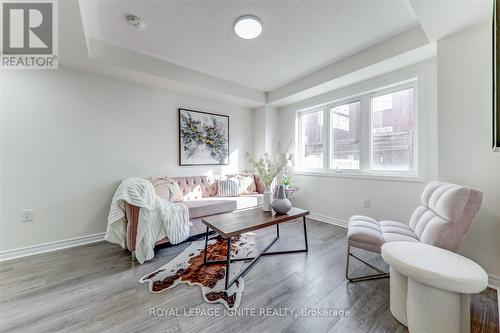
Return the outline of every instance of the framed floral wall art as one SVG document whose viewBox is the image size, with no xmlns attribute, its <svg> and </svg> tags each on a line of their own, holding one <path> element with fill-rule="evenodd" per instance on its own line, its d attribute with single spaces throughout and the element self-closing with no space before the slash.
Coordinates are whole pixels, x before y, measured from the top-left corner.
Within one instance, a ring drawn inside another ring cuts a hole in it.
<svg viewBox="0 0 500 333">
<path fill-rule="evenodd" d="M 179 163 L 181 166 L 200 165 L 227 165 L 229 161 L 229 116 L 179 108 Z"/>
<path fill-rule="evenodd" d="M 500 8 L 500 4 L 499 0 L 494 0 L 493 3 L 493 46 L 492 44 L 493 52 L 493 131 L 492 140 L 493 138 L 492 146 L 495 151 L 500 152 L 500 80 L 500 35 L 499 26 Z"/>
</svg>

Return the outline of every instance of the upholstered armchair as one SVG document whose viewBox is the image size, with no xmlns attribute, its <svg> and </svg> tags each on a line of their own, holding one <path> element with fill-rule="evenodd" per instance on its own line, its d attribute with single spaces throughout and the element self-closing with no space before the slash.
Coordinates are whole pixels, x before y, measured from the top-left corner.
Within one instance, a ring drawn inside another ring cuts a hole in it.
<svg viewBox="0 0 500 333">
<path fill-rule="evenodd" d="M 346 278 L 353 282 L 388 277 L 389 274 L 351 253 L 351 247 L 355 247 L 369 252 L 380 253 L 382 245 L 387 242 L 398 241 L 421 242 L 452 251 L 457 251 L 481 206 L 483 198 L 483 193 L 477 189 L 436 181 L 428 184 L 421 195 L 421 204 L 413 213 L 408 224 L 399 222 L 383 220 L 379 221 L 369 217 L 357 215 L 351 217 L 348 224 L 348 237 L 346 272 Z M 351 256 L 379 272 L 377 274 L 355 277 L 349 277 L 349 262 Z"/>
</svg>

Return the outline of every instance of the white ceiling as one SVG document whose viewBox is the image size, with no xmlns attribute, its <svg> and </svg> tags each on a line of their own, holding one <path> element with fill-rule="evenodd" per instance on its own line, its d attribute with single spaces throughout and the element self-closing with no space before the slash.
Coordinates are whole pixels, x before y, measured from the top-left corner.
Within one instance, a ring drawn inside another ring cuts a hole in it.
<svg viewBox="0 0 500 333">
<path fill-rule="evenodd" d="M 86 37 L 103 41 L 157 58 L 245 86 L 262 91 L 271 91 L 319 69 L 389 38 L 418 25 L 417 18 L 407 1 L 288 1 L 280 0 L 238 1 L 225 0 L 221 1 L 93 1 L 81 0 L 80 5 L 86 13 L 84 23 Z M 255 14 L 263 21 L 263 34 L 255 40 L 243 40 L 234 35 L 232 28 L 233 23 L 240 15 Z M 135 30 L 125 22 L 126 14 L 136 14 L 146 22 L 147 28 L 142 31 Z"/>
</svg>

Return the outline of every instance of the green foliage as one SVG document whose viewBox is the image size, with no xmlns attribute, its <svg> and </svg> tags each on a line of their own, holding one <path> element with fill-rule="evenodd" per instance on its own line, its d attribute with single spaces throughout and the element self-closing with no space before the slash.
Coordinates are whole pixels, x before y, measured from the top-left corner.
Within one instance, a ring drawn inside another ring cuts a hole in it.
<svg viewBox="0 0 500 333">
<path fill-rule="evenodd" d="M 265 185 L 266 187 L 270 187 L 272 183 L 275 178 L 281 171 L 286 164 L 286 160 L 282 161 L 271 161 L 266 152 L 263 157 L 256 161 L 250 157 L 250 153 L 246 153 L 245 157 L 246 157 L 249 162 L 255 170 L 256 173 Z"/>
<path fill-rule="evenodd" d="M 289 186 L 293 186 L 293 182 L 291 178 L 287 176 L 282 179 L 282 184 L 285 185 Z"/>
</svg>

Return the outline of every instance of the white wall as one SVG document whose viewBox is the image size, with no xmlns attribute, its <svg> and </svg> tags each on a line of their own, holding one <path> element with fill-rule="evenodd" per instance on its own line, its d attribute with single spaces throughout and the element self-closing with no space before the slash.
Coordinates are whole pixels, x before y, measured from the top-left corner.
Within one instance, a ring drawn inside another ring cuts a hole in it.
<svg viewBox="0 0 500 333">
<path fill-rule="evenodd" d="M 279 154 L 279 110 L 275 107 L 266 105 L 254 109 L 254 159 L 260 159 L 266 152 L 269 156 L 272 160 L 278 152 Z"/>
<path fill-rule="evenodd" d="M 353 214 L 363 214 L 378 218 L 408 221 L 411 214 L 419 202 L 420 195 L 427 181 L 437 178 L 437 127 L 436 64 L 435 59 L 404 68 L 400 70 L 297 103 L 280 110 L 280 141 L 285 143 L 294 139 L 295 113 L 302 108 L 335 100 L 344 97 L 350 96 L 419 76 L 419 105 L 421 129 L 421 144 L 425 148 L 425 158 L 421 160 L 423 169 L 422 182 L 410 182 L 352 178 L 344 178 L 337 176 L 330 176 L 292 175 L 296 185 L 301 188 L 293 198 L 294 204 L 308 209 L 313 213 L 346 222 Z M 365 198 L 371 200 L 371 208 L 363 208 L 363 202 Z"/>
<path fill-rule="evenodd" d="M 426 174 L 422 183 L 295 175 L 294 180 L 301 189 L 294 198 L 295 204 L 309 209 L 313 212 L 334 219 L 344 221 L 354 214 L 363 214 L 378 218 L 393 219 L 406 222 L 419 201 L 419 196 L 426 182 L 437 179 L 477 187 L 485 193 L 484 203 L 462 246 L 460 252 L 483 266 L 493 278 L 500 279 L 500 153 L 491 152 L 492 111 L 491 24 L 485 23 L 437 41 L 437 59 L 406 68 L 383 76 L 288 106 L 280 110 L 281 142 L 293 138 L 295 111 L 309 105 L 320 104 L 368 87 L 409 75 L 413 72 L 423 73 L 425 79 L 424 90 L 420 89 L 420 111 L 424 113 L 426 126 L 425 141 Z M 363 198 L 371 199 L 372 208 L 362 209 Z"/>
<path fill-rule="evenodd" d="M 265 107 L 254 108 L 253 113 L 254 140 L 253 142 L 254 146 L 254 159 L 259 159 L 266 151 L 266 138 L 267 140 L 266 131 L 266 114 Z"/>
<path fill-rule="evenodd" d="M 439 152 L 439 179 L 452 182 L 474 186 L 482 190 L 485 195 L 484 202 L 475 223 L 471 228 L 461 250 L 464 255 L 478 262 L 490 273 L 500 277 L 500 153 L 491 152 L 492 110 L 491 24 L 487 23 L 453 35 L 438 41 L 438 60 Z"/>
<path fill-rule="evenodd" d="M 253 117 L 250 109 L 225 105 L 208 100 L 162 90 L 61 67 L 58 71 L 2 71 L 1 116 L 1 250 L 5 250 L 104 232 L 110 200 L 115 189 L 121 179 L 134 176 L 163 175 L 181 176 L 186 175 L 215 174 L 247 169 L 244 152 L 253 153 Z M 230 165 L 222 167 L 178 167 L 178 148 L 177 111 L 179 107 L 230 115 Z M 33 208 L 35 220 L 30 223 L 21 223 L 21 209 Z"/>
</svg>

